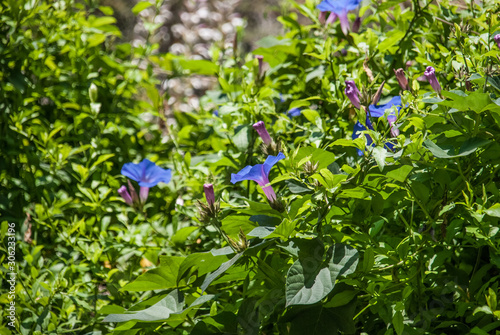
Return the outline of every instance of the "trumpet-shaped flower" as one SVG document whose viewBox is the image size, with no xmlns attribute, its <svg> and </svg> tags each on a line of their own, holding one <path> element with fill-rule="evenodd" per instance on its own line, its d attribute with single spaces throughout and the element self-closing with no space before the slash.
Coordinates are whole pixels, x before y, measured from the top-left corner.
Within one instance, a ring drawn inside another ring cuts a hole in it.
<svg viewBox="0 0 500 335">
<path fill-rule="evenodd" d="M 133 180 L 137 181 L 140 187 L 140 198 L 143 203 L 148 199 L 149 188 L 155 186 L 160 182 L 168 183 L 171 179 L 171 169 L 163 169 L 159 167 L 154 163 L 148 160 L 149 159 L 144 159 L 143 161 L 137 164 L 131 163 L 127 163 L 122 167 L 121 174 Z"/>
<path fill-rule="evenodd" d="M 280 152 L 277 156 L 268 156 L 264 163 L 265 164 L 259 164 L 252 166 L 247 166 L 240 171 L 236 174 L 231 174 L 231 181 L 233 184 L 240 181 L 247 180 L 252 180 L 256 182 L 261 186 L 267 197 L 270 202 L 274 202 L 276 199 L 276 195 L 273 189 L 269 184 L 268 176 L 271 169 L 278 161 L 285 158 L 284 154 Z"/>
<path fill-rule="evenodd" d="M 402 104 L 400 96 L 394 96 L 388 103 L 381 105 L 370 105 L 369 109 L 371 117 L 376 117 L 376 118 L 384 116 L 386 110 L 396 105 L 398 112 L 401 108 Z M 358 121 L 354 126 L 352 137 L 353 140 L 359 137 L 362 131 L 370 130 L 374 130 L 369 117 L 367 115 L 366 122 L 366 127 Z M 394 138 L 399 135 L 399 130 L 395 123 L 397 117 L 392 110 L 387 117 L 389 123 L 391 127 L 391 134 Z M 365 134 L 367 143 L 367 146 L 374 146 L 372 138 L 367 134 Z M 393 150 L 394 144 L 386 141 L 385 145 L 388 149 Z M 358 155 L 362 156 L 363 152 L 358 149 Z"/>
<path fill-rule="evenodd" d="M 327 21 L 327 23 L 333 22 L 337 16 L 340 20 L 341 28 L 344 34 L 347 35 L 349 30 L 349 24 L 347 16 L 348 11 L 356 9 L 360 5 L 361 0 L 324 0 L 316 7 L 322 12 L 331 12 L 331 14 Z"/>
<path fill-rule="evenodd" d="M 171 169 L 163 169 L 159 167 L 154 163 L 147 159 L 144 159 L 143 161 L 137 164 L 131 163 L 127 163 L 122 167 L 121 174 L 129 178 L 138 182 L 140 187 L 151 187 L 155 186 L 160 182 L 168 183 L 171 179 Z"/>
</svg>

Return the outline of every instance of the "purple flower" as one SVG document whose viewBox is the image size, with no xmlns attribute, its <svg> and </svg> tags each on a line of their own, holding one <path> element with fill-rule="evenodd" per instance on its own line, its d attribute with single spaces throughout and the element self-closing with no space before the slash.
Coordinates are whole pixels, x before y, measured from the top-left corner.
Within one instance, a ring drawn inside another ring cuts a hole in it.
<svg viewBox="0 0 500 335">
<path fill-rule="evenodd" d="M 171 179 L 171 169 L 163 169 L 159 167 L 154 163 L 148 160 L 149 159 L 145 159 L 138 164 L 131 163 L 127 163 L 122 167 L 121 174 L 133 180 L 137 181 L 140 187 L 140 198 L 143 203 L 148 199 L 149 188 L 155 186 L 160 182 L 168 183 Z"/>
<path fill-rule="evenodd" d="M 131 196 L 127 189 L 128 188 L 124 185 L 118 189 L 118 191 L 119 195 L 124 199 L 127 204 L 131 206 L 133 205 L 133 201 Z"/>
<path fill-rule="evenodd" d="M 347 35 L 349 30 L 349 25 L 347 15 L 348 11 L 353 10 L 357 8 L 361 1 L 362 0 L 323 0 L 317 7 L 320 11 L 325 12 L 330 12 L 336 16 L 333 17 L 331 23 L 335 20 L 337 16 L 339 17 L 342 30 L 345 35 Z M 328 18 L 327 22 L 331 20 Z"/>
<path fill-rule="evenodd" d="M 500 34 L 496 34 L 494 37 L 495 44 L 496 42 L 499 49 L 500 47 Z"/>
<path fill-rule="evenodd" d="M 215 202 L 215 198 L 213 184 L 204 184 L 204 186 L 203 186 L 206 199 L 209 206 L 213 206 Z"/>
<path fill-rule="evenodd" d="M 287 115 L 290 117 L 296 117 L 301 115 L 301 109 L 296 107 L 297 108 L 293 108 L 287 111 Z"/>
<path fill-rule="evenodd" d="M 359 94 L 359 91 L 354 81 L 350 81 L 349 80 L 345 81 L 346 86 L 345 91 L 346 96 L 350 99 L 351 103 L 357 108 L 359 109 L 360 107 L 360 102 L 358 94 Z"/>
<path fill-rule="evenodd" d="M 219 116 L 219 112 L 218 109 L 216 109 L 213 111 L 213 115 L 217 117 Z"/>
<path fill-rule="evenodd" d="M 266 145 L 270 145 L 272 142 L 272 140 L 267 130 L 263 121 L 259 121 L 253 125 L 253 127 L 257 132 L 262 139 L 263 141 Z"/>
<path fill-rule="evenodd" d="M 384 116 L 386 110 L 396 105 L 398 112 L 401 108 L 402 104 L 400 96 L 394 96 L 388 103 L 381 105 L 370 105 L 369 109 L 371 117 L 376 117 L 376 118 Z M 391 135 L 396 138 L 399 134 L 399 130 L 395 124 L 397 118 L 393 111 L 387 116 L 388 121 L 391 126 Z M 353 140 L 360 136 L 362 131 L 366 131 L 368 129 L 358 121 L 354 126 L 352 137 Z M 367 146 L 374 146 L 372 138 L 367 134 L 365 134 L 367 143 Z M 367 115 L 366 121 L 366 125 L 370 130 L 374 130 L 369 117 Z M 394 144 L 386 141 L 385 145 L 388 149 L 393 150 Z M 363 154 L 362 150 L 357 149 L 358 155 L 362 156 Z"/>
<path fill-rule="evenodd" d="M 441 89 L 441 87 L 437 79 L 435 74 L 435 70 L 432 66 L 428 66 L 425 71 L 424 74 L 424 75 L 434 90 L 438 93 L 440 93 Z"/>
<path fill-rule="evenodd" d="M 259 164 L 252 166 L 247 166 L 240 171 L 236 174 L 231 174 L 231 181 L 233 184 L 240 181 L 247 180 L 252 180 L 256 182 L 261 186 L 269 201 L 272 202 L 276 201 L 276 195 L 273 189 L 269 184 L 269 180 L 268 176 L 271 169 L 278 161 L 285 158 L 284 154 L 280 152 L 277 156 L 268 156 L 264 163 L 265 164 Z"/>
</svg>

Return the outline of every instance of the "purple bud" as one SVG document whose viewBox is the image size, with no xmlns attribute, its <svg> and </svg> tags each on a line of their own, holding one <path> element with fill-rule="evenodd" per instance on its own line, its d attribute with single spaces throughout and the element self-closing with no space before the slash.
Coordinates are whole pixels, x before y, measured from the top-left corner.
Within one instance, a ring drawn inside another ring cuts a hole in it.
<svg viewBox="0 0 500 335">
<path fill-rule="evenodd" d="M 258 67 L 259 77 L 262 76 L 263 70 L 263 58 L 265 58 L 261 55 L 256 55 L 255 57 L 258 61 Z"/>
<path fill-rule="evenodd" d="M 358 33 L 360 28 L 361 22 L 361 17 L 358 16 L 355 20 L 352 27 L 352 31 L 355 33 Z"/>
<path fill-rule="evenodd" d="M 326 18 L 327 12 L 323 11 L 321 12 L 320 13 L 318 19 L 321 24 L 324 24 L 326 20 Z"/>
<path fill-rule="evenodd" d="M 336 18 L 337 20 L 337 15 L 333 12 L 331 12 L 327 20 L 326 21 L 326 25 L 330 25 L 328 24 L 335 22 Z"/>
<path fill-rule="evenodd" d="M 136 191 L 132 184 L 130 180 L 128 180 L 128 187 L 133 203 L 138 203 L 139 199 L 137 195 Z"/>
<path fill-rule="evenodd" d="M 277 198 L 275 193 L 271 185 L 263 187 L 262 188 L 262 189 L 264 192 L 269 201 L 270 202 L 272 203 L 276 201 Z"/>
<path fill-rule="evenodd" d="M 359 91 L 354 81 L 350 81 L 348 80 L 346 81 L 345 82 L 346 86 L 345 91 L 346 96 L 350 99 L 351 103 L 357 108 L 360 109 L 360 102 L 358 94 L 359 94 Z"/>
<path fill-rule="evenodd" d="M 435 74 L 435 70 L 432 66 L 428 66 L 425 71 L 424 74 L 424 75 L 434 90 L 438 93 L 440 93 L 441 89 L 441 87 L 437 79 Z"/>
<path fill-rule="evenodd" d="M 215 202 L 215 198 L 213 184 L 204 184 L 204 186 L 203 186 L 206 199 L 209 206 L 213 206 Z"/>
<path fill-rule="evenodd" d="M 133 201 L 131 196 L 127 189 L 128 188 L 124 185 L 118 189 L 118 191 L 119 195 L 124 199 L 127 204 L 131 206 L 133 205 Z"/>
<path fill-rule="evenodd" d="M 145 203 L 148 197 L 149 191 L 149 187 L 147 187 L 141 186 L 140 189 L 140 194 L 139 192 L 140 199 L 142 203 Z"/>
<path fill-rule="evenodd" d="M 397 137 L 400 133 L 399 129 L 395 123 L 397 118 L 396 117 L 395 115 L 389 115 L 387 119 L 389 123 L 390 127 L 390 130 L 392 137 Z"/>
<path fill-rule="evenodd" d="M 270 145 L 272 142 L 272 140 L 267 130 L 263 121 L 259 121 L 253 125 L 253 127 L 257 132 L 262 139 L 263 141 L 266 145 Z"/>
<path fill-rule="evenodd" d="M 498 48 L 500 48 L 500 34 L 498 34 L 494 36 L 494 40 L 496 44 L 497 43 Z"/>
<path fill-rule="evenodd" d="M 405 76 L 404 70 L 401 68 L 400 69 L 394 70 L 394 72 L 395 74 L 400 87 L 403 89 L 401 90 L 408 90 L 408 81 L 406 77 Z"/>
</svg>

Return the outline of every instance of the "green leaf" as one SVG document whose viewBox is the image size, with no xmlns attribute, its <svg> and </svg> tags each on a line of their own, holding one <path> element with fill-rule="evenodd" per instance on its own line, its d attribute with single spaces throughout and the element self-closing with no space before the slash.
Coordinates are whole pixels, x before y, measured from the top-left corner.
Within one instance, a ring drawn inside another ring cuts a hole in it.
<svg viewBox="0 0 500 335">
<path fill-rule="evenodd" d="M 358 252 L 351 247 L 341 244 L 336 244 L 331 247 L 327 253 L 330 257 L 325 265 L 321 259 L 313 257 L 308 257 L 304 259 L 299 258 L 290 268 L 287 274 L 286 287 L 286 306 L 297 305 L 304 305 L 313 304 L 319 301 L 328 295 L 334 287 L 336 281 L 339 276 L 351 274 L 355 271 L 358 261 Z"/>
<path fill-rule="evenodd" d="M 133 14 L 137 15 L 138 14 L 144 10 L 154 5 L 149 2 L 144 1 L 142 2 L 138 2 L 132 9 Z"/>
<path fill-rule="evenodd" d="M 372 155 L 377 163 L 377 164 L 379 168 L 381 172 L 385 166 L 385 160 L 387 156 L 387 150 L 384 148 L 380 147 L 376 146 L 378 147 L 373 148 Z"/>
<path fill-rule="evenodd" d="M 185 259 L 185 257 L 173 256 L 163 256 L 161 259 L 161 265 L 158 267 L 150 270 L 139 276 L 136 280 L 122 288 L 123 291 L 145 291 L 167 289 L 177 287 L 177 278 L 180 265 Z"/>
<path fill-rule="evenodd" d="M 495 217 L 500 217 L 500 203 L 497 203 L 495 204 L 486 210 L 484 211 L 487 215 Z"/>
<path fill-rule="evenodd" d="M 401 40 L 405 34 L 405 31 L 395 30 L 386 34 L 389 36 L 378 45 L 378 50 L 384 52 L 389 48 Z"/>
<path fill-rule="evenodd" d="M 295 194 L 311 193 L 315 192 L 307 186 L 307 185 L 293 179 L 287 179 L 289 180 L 285 180 L 285 182 L 290 191 L 291 192 Z"/>
<path fill-rule="evenodd" d="M 390 171 L 386 173 L 386 176 L 400 182 L 404 182 L 413 168 L 412 166 L 408 165 L 402 165 L 402 166 L 396 169 Z"/>
<path fill-rule="evenodd" d="M 205 279 L 201 287 L 202 292 L 204 292 L 209 285 L 220 275 L 224 273 L 227 270 L 233 265 L 234 265 L 239 258 L 244 254 L 242 253 L 238 253 L 230 260 L 224 263 L 215 271 L 209 274 Z"/>
<path fill-rule="evenodd" d="M 303 147 L 299 149 L 298 154 L 294 157 L 294 161 L 299 161 L 306 157 L 310 156 L 310 161 L 315 164 L 315 163 L 319 162 L 318 169 L 319 170 L 327 167 L 334 162 L 336 158 L 335 154 L 324 149 L 317 148 L 311 147 Z"/>
<path fill-rule="evenodd" d="M 462 91 L 451 91 L 453 92 L 442 91 L 441 94 L 451 100 L 444 100 L 438 104 L 446 106 L 456 109 L 460 111 L 466 111 L 471 110 L 479 114 L 487 106 L 491 103 L 491 100 L 488 93 L 474 92 L 469 95 L 465 95 Z"/>
<path fill-rule="evenodd" d="M 426 139 L 423 143 L 426 148 L 430 150 L 433 155 L 438 158 L 454 158 L 468 155 L 476 151 L 480 147 L 491 142 L 485 139 L 479 138 L 470 138 L 465 141 L 461 146 L 459 150 L 458 154 L 455 154 L 455 147 L 444 148 L 440 147 L 429 139 Z"/>
<path fill-rule="evenodd" d="M 134 320 L 150 322 L 157 321 L 167 320 L 171 314 L 181 312 L 184 304 L 184 298 L 182 293 L 176 290 L 173 290 L 164 298 L 152 306 L 144 310 L 138 311 L 128 312 L 128 314 L 110 314 L 104 318 L 103 322 L 124 322 Z"/>
<path fill-rule="evenodd" d="M 248 126 L 241 126 L 239 130 L 237 129 L 233 138 L 233 141 L 235 145 L 238 149 L 240 151 L 244 151 L 248 148 L 250 140 L 250 127 Z"/>
</svg>

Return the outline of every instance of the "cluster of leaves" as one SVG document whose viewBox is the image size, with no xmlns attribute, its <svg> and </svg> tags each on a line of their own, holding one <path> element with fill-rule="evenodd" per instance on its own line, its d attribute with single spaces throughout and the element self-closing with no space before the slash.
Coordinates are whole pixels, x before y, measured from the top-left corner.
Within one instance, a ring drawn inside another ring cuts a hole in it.
<svg viewBox="0 0 500 335">
<path fill-rule="evenodd" d="M 365 17 L 359 31 L 345 36 L 337 23 L 325 25 L 318 20 L 317 1 L 307 1 L 279 18 L 287 30 L 285 36 L 264 38 L 253 55 L 262 55 L 268 67 L 264 73 L 252 55 L 239 55 L 213 47 L 211 60 L 190 61 L 167 54 L 151 54 L 150 44 L 139 50 L 113 40 L 118 35 L 107 7 L 96 9 L 97 17 L 57 4 L 3 6 L 2 69 L 2 144 L 1 183 L 2 237 L 5 241 L 7 221 L 19 221 L 19 267 L 17 297 L 20 332 L 24 334 L 112 331 L 116 334 L 319 334 L 342 333 L 395 334 L 492 333 L 500 329 L 500 309 L 497 303 L 500 278 L 500 177 L 500 52 L 492 37 L 500 32 L 499 6 L 492 1 L 466 8 L 447 2 L 413 1 L 409 8 L 397 1 L 362 4 L 358 14 Z M 163 122 L 163 95 L 154 88 L 153 66 L 174 76 L 192 73 L 217 76 L 219 88 L 206 93 L 201 109 L 192 113 L 174 113 L 175 125 L 165 130 L 138 117 L 146 110 Z M 354 80 L 364 92 L 376 91 L 385 80 L 381 103 L 400 93 L 404 105 L 396 120 L 401 133 L 393 139 L 386 118 L 372 119 L 374 129 L 367 132 L 374 146 L 366 146 L 367 136 L 350 139 L 356 113 L 343 92 L 345 80 Z M 126 181 L 119 173 L 122 163 L 147 157 L 172 169 L 172 183 L 151 189 L 147 205 L 137 213 L 117 197 L 116 189 Z M 265 160 L 260 141 L 251 124 L 263 119 L 273 139 L 280 144 L 286 159 L 279 162 L 268 177 L 285 209 L 282 213 L 271 207 L 260 187 L 254 182 L 229 183 L 230 174 Z M 200 222 L 196 205 L 205 182 L 214 183 L 221 210 L 211 225 Z M 439 97 L 422 77 L 426 66 L 433 66 L 443 89 Z M 412 90 L 402 92 L 392 71 L 404 67 Z M 133 101 L 138 86 L 145 88 L 151 103 Z M 91 82 L 99 88 L 97 101 L 88 95 Z M 290 118 L 286 111 L 300 107 L 301 115 Z M 135 65 L 138 58 L 146 59 L 146 71 Z M 394 151 L 385 148 L 388 141 L 394 144 Z M 54 28 L 66 24 L 67 30 Z"/>
</svg>

